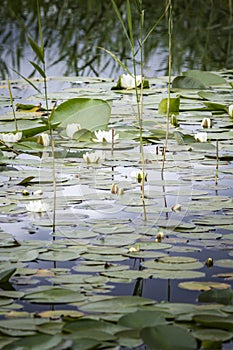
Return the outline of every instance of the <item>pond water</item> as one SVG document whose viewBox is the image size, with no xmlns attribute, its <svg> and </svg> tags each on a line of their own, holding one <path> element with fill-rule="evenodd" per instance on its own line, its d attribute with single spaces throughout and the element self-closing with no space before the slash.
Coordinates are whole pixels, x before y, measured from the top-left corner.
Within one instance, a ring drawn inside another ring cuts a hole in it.
<svg viewBox="0 0 233 350">
<path fill-rule="evenodd" d="M 118 56 L 128 68 L 132 69 L 131 55 L 128 41 L 122 38 L 122 27 L 113 9 L 111 1 L 101 0 L 80 0 L 76 1 L 70 0 L 62 2 L 57 0 L 48 1 L 40 0 L 43 31 L 43 35 L 45 39 L 47 75 L 51 76 L 70 75 L 99 76 L 116 78 L 122 71 L 117 63 L 99 47 L 109 50 Z M 203 0 L 184 2 L 183 0 L 173 2 L 173 51 L 172 74 L 179 74 L 182 70 L 191 69 L 218 70 L 232 67 L 233 48 L 232 41 L 233 34 L 231 1 L 211 2 Z M 35 58 L 25 37 L 29 36 L 39 41 L 36 1 L 24 0 L 23 6 L 18 2 L 4 0 L 0 12 L 1 23 L 0 30 L 0 75 L 5 78 L 7 73 L 10 77 L 17 77 L 12 68 L 27 76 L 35 74 L 29 61 Z M 160 22 L 145 43 L 144 57 L 145 61 L 144 74 L 149 77 L 168 74 L 168 27 L 167 16 L 164 16 L 165 4 L 163 0 L 157 0 L 155 5 L 154 0 L 143 0 L 143 7 L 145 14 L 145 33 L 148 33 L 155 23 Z M 133 19 L 133 27 L 135 38 L 139 36 L 139 20 L 137 10 L 132 3 Z M 117 3 L 121 13 L 126 14 L 126 0 L 118 0 Z"/>
<path fill-rule="evenodd" d="M 29 340 L 32 349 L 38 342 L 40 334 L 53 336 L 54 344 L 45 343 L 48 348 L 87 349 L 104 347 L 108 349 L 150 349 L 150 335 L 139 334 L 131 320 L 126 328 L 121 318 L 135 311 L 142 312 L 140 322 L 146 322 L 145 312 L 161 313 L 163 327 L 177 326 L 187 333 L 195 334 L 187 344 L 198 338 L 199 344 L 189 345 L 191 349 L 204 348 L 232 349 L 232 279 L 233 215 L 232 117 L 228 108 L 232 101 L 233 72 L 231 59 L 232 13 L 228 4 L 209 8 L 203 0 L 203 14 L 194 17 L 196 9 L 192 1 L 183 9 L 188 16 L 183 20 L 180 1 L 174 7 L 174 29 L 176 36 L 171 98 L 179 101 L 179 113 L 173 113 L 177 120 L 174 124 L 161 109 L 161 101 L 168 96 L 166 21 L 162 22 L 152 37 L 145 56 L 149 87 L 143 90 L 143 113 L 141 143 L 140 138 L 135 89 L 113 89 L 122 71 L 105 55 L 99 54 L 93 47 L 101 46 L 117 52 L 131 68 L 128 49 L 123 44 L 121 27 L 111 16 L 110 2 L 98 1 L 97 12 L 98 16 L 94 18 L 93 1 L 65 2 L 41 2 L 42 19 L 45 24 L 45 40 L 50 42 L 46 51 L 48 66 L 48 103 L 51 110 L 56 102 L 58 107 L 52 115 L 54 148 L 38 143 L 42 131 L 48 134 L 47 115 L 39 106 L 45 107 L 44 93 L 37 93 L 24 79 L 12 79 L 10 87 L 14 98 L 14 114 L 10 106 L 9 87 L 6 80 L 1 80 L 1 96 L 0 131 L 6 133 L 21 129 L 24 137 L 16 143 L 1 143 L 0 202 L 0 283 L 0 330 L 3 335 L 2 348 L 6 350 Z M 1 34 L 5 39 L 1 48 L 3 60 L 26 76 L 30 74 L 31 65 L 24 64 L 29 49 L 22 39 L 26 30 L 18 31 L 23 18 L 32 35 L 37 32 L 35 3 L 24 1 L 28 6 L 10 9 L 5 19 L 7 24 Z M 99 323 L 84 327 L 85 331 L 77 341 L 71 321 L 85 322 L 85 315 Z M 146 21 L 148 29 L 161 14 L 163 6 L 154 8 L 151 1 L 145 1 L 145 10 L 150 9 L 151 17 Z M 219 37 L 213 43 L 224 46 L 223 60 L 212 56 L 209 44 L 218 29 Z M 205 51 L 192 41 L 194 33 L 188 32 L 185 41 L 182 24 L 199 34 L 205 44 Z M 96 142 L 94 131 L 106 128 L 111 134 L 110 142 Z M 81 124 L 81 129 L 70 137 L 67 126 L 75 122 Z M 29 80 L 44 92 L 43 79 L 35 77 Z M 184 77 L 179 72 L 188 68 L 210 69 L 212 73 L 189 69 Z M 187 77 L 198 85 L 194 90 L 184 84 Z M 205 142 L 198 142 L 195 136 L 200 132 L 207 135 Z M 212 125 L 204 129 L 201 125 L 204 118 L 210 119 Z M 9 40 L 14 37 L 19 46 L 9 49 Z M 31 210 L 32 204 L 39 203 L 47 209 Z M 76 108 L 79 112 L 65 109 L 65 101 Z M 85 161 L 85 153 L 97 157 L 94 161 Z M 183 85 L 175 86 L 175 75 L 183 81 Z M 206 25 L 206 13 L 210 9 L 207 31 L 202 30 Z M 106 327 L 94 337 L 96 327 L 102 326 Z M 119 1 L 120 10 L 124 13 L 125 1 Z M 2 78 L 9 67 L 2 63 Z M 114 33 L 106 36 L 107 28 L 114 27 Z M 106 333 L 106 328 L 114 324 L 117 328 Z M 163 153 L 168 130 L 166 158 Z M 76 37 L 87 38 L 76 45 Z M 86 20 L 81 21 L 88 10 L 90 15 Z M 145 175 L 145 182 L 141 182 L 142 169 Z M 178 50 L 181 42 L 185 45 L 183 50 Z M 17 317 L 23 319 L 20 327 Z M 86 344 L 88 337 L 94 343 Z M 17 102 L 23 105 L 16 110 Z M 73 55 L 68 57 L 68 51 L 73 51 Z M 81 338 L 84 345 L 77 345 Z M 225 26 L 219 26 L 225 19 Z"/>
</svg>

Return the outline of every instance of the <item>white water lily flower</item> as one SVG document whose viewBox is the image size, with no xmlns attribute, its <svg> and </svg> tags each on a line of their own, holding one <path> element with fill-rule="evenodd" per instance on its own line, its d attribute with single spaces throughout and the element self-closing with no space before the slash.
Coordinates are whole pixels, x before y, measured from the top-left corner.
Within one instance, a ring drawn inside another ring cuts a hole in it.
<svg viewBox="0 0 233 350">
<path fill-rule="evenodd" d="M 201 142 L 207 142 L 207 138 L 208 136 L 206 132 L 200 132 L 196 134 L 195 133 L 194 137 L 196 141 Z"/>
<path fill-rule="evenodd" d="M 72 124 L 67 124 L 66 131 L 67 136 L 71 139 L 72 139 L 75 133 L 81 129 L 81 125 L 77 123 L 70 123 Z"/>
<path fill-rule="evenodd" d="M 201 123 L 201 127 L 204 128 L 211 128 L 212 126 L 212 122 L 210 118 L 203 118 L 202 122 Z"/>
<path fill-rule="evenodd" d="M 159 231 L 156 237 L 155 241 L 156 243 L 161 242 L 164 238 L 164 233 L 161 231 Z"/>
<path fill-rule="evenodd" d="M 49 146 L 50 142 L 50 138 L 48 134 L 44 133 L 43 133 L 39 135 L 37 141 L 37 143 L 42 145 L 46 147 Z"/>
<path fill-rule="evenodd" d="M 177 203 L 178 204 L 173 205 L 171 208 L 172 211 L 177 212 L 181 211 L 182 207 L 181 205 Z"/>
<path fill-rule="evenodd" d="M 135 87 L 135 77 L 134 75 L 124 74 L 120 76 L 120 87 L 126 89 L 134 89 Z M 136 85 L 137 87 L 141 85 L 142 83 L 142 77 L 141 75 L 137 75 L 136 78 Z"/>
<path fill-rule="evenodd" d="M 141 246 L 137 245 L 136 248 L 132 246 L 128 248 L 128 252 L 130 253 L 139 252 L 140 251 L 140 247 Z"/>
<path fill-rule="evenodd" d="M 39 189 L 35 191 L 34 190 L 33 195 L 37 196 L 41 196 L 43 193 L 44 192 L 40 189 Z"/>
<path fill-rule="evenodd" d="M 113 194 L 117 194 L 119 190 L 118 185 L 114 183 L 113 183 L 111 187 L 111 193 Z"/>
<path fill-rule="evenodd" d="M 233 104 L 229 105 L 228 110 L 228 114 L 229 112 L 230 117 L 233 117 Z"/>
<path fill-rule="evenodd" d="M 91 152 L 93 153 L 85 152 L 87 153 L 83 154 L 83 158 L 86 162 L 88 164 L 94 163 L 98 163 L 101 157 L 101 153 L 99 152 Z"/>
<path fill-rule="evenodd" d="M 34 201 L 30 201 L 27 205 L 26 203 L 26 207 L 27 211 L 33 212 L 35 213 L 46 212 L 49 208 L 48 204 L 45 203 L 40 200 L 36 200 Z"/>
<path fill-rule="evenodd" d="M 112 129 L 108 131 L 103 131 L 101 130 L 95 131 L 95 137 L 97 137 L 92 140 L 95 142 L 101 142 L 112 143 L 112 135 L 113 137 L 114 142 L 119 139 L 119 134 L 116 134 L 115 131 L 115 129 L 113 135 L 112 134 Z"/>
<path fill-rule="evenodd" d="M 139 170 L 133 170 L 131 173 L 131 177 L 132 179 L 136 179 L 139 182 L 141 182 L 143 178 L 143 176 L 144 174 L 144 180 L 147 181 L 147 174 L 145 173 L 143 174 L 143 171 Z"/>
<path fill-rule="evenodd" d="M 11 145 L 13 143 L 17 143 L 22 137 L 22 132 L 18 132 L 14 133 L 0 133 L 0 140 L 4 142 L 7 145 Z"/>
<path fill-rule="evenodd" d="M 137 252 L 137 249 L 133 247 L 129 247 L 128 252 L 130 253 Z"/>
</svg>

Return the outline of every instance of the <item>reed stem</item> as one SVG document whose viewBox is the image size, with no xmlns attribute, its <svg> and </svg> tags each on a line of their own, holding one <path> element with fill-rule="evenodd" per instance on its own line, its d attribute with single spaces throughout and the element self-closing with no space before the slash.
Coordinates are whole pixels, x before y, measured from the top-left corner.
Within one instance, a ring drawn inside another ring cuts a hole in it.
<svg viewBox="0 0 233 350">
<path fill-rule="evenodd" d="M 163 151 L 162 170 L 160 171 L 164 172 L 166 157 L 167 148 L 168 144 L 169 127 L 170 115 L 170 105 L 171 85 L 171 79 L 172 59 L 172 29 L 173 25 L 172 12 L 172 0 L 169 0 L 168 22 L 168 45 L 169 49 L 168 64 L 168 93 L 167 106 L 166 125 L 166 132 L 165 143 Z"/>
</svg>

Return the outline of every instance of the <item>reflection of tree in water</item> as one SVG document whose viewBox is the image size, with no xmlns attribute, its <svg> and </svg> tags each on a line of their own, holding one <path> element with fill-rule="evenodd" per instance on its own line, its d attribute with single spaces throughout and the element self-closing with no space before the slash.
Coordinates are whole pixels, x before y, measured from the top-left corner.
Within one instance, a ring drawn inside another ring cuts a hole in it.
<svg viewBox="0 0 233 350">
<path fill-rule="evenodd" d="M 113 76 L 118 73 L 119 68 L 112 58 L 98 48 L 100 46 L 112 51 L 129 66 L 130 49 L 120 24 L 115 14 L 110 0 L 40 0 L 43 31 L 47 56 L 47 66 L 55 66 L 59 63 L 62 68 L 61 74 L 74 75 L 105 75 Z M 173 71 L 174 75 L 184 68 L 215 69 L 228 68 L 232 66 L 232 35 L 233 31 L 232 20 L 232 0 L 175 0 L 173 6 Z M 33 39 L 38 38 L 38 30 L 36 4 L 36 0 L 23 0 L 19 1 L 7 0 L 2 0 L 0 10 L 1 24 L 0 31 L 1 43 L 0 73 L 4 78 L 10 66 L 20 71 L 30 51 L 24 35 L 29 34 Z M 145 44 L 145 60 L 146 64 L 152 54 L 162 52 L 161 61 L 149 71 L 154 75 L 160 74 L 166 74 L 167 69 L 168 41 L 166 15 Z M 145 11 L 145 34 L 164 12 L 166 1 L 162 0 L 142 0 Z M 139 28 L 139 17 L 135 5 L 136 1 L 131 1 L 134 21 L 135 39 Z M 116 0 L 122 14 L 126 14 L 126 0 Z"/>
</svg>

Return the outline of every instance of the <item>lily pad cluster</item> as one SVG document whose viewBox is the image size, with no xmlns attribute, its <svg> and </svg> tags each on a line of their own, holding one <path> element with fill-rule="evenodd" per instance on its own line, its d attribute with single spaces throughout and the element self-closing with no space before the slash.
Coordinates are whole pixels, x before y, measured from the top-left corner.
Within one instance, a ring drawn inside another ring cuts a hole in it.
<svg viewBox="0 0 233 350">
<path fill-rule="evenodd" d="M 232 104 L 232 71 L 210 72 L 190 71 L 173 79 L 165 169 L 161 173 L 166 132 L 166 115 L 168 108 L 167 77 L 148 79 L 149 87 L 143 89 L 144 111 L 142 126 L 142 138 L 144 150 L 144 172 L 140 152 L 140 136 L 134 87 L 112 90 L 114 82 L 110 79 L 72 77 L 48 79 L 48 87 L 55 85 L 61 91 L 48 93 L 51 111 L 56 100 L 57 106 L 51 119 L 52 136 L 49 129 L 47 113 L 42 106 L 44 102 L 42 94 L 29 95 L 15 112 L 18 130 L 11 109 L 2 109 L 0 117 L 1 134 L 22 134 L 22 138 L 1 141 L 0 251 L 1 315 L 0 325 L 2 349 L 18 348 L 65 349 L 138 349 L 144 344 L 150 349 L 190 349 L 224 347 L 225 342 L 231 342 L 233 337 L 232 322 L 232 212 L 233 208 L 232 191 L 232 116 L 229 112 Z M 56 231 L 52 232 L 54 199 L 53 176 L 53 161 L 55 162 L 56 182 Z M 19 95 L 25 92 L 24 81 L 14 81 Z M 141 195 L 142 177 L 145 185 L 145 199 L 143 204 Z M 2 94 L 7 97 L 7 83 L 2 81 Z M 55 145 L 55 160 L 51 152 L 51 141 Z M 190 299 L 184 303 L 184 296 Z M 127 287 L 127 295 L 122 291 Z"/>
</svg>

